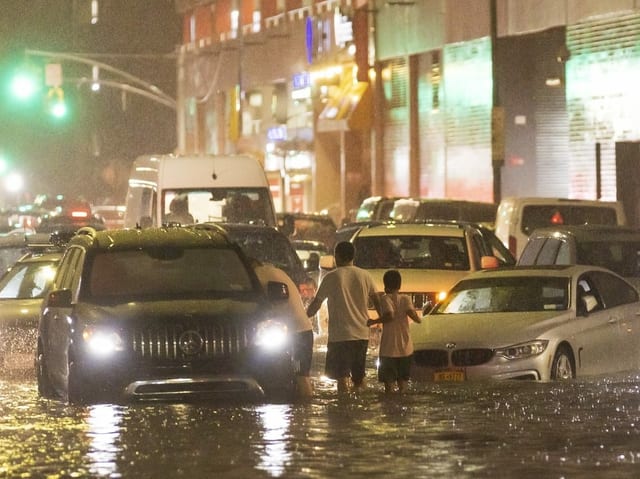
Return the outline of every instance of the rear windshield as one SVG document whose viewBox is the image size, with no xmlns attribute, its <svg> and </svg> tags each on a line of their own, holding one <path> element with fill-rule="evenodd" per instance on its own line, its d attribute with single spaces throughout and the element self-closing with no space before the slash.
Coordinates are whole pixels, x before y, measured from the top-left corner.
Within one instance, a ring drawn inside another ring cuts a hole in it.
<svg viewBox="0 0 640 479">
<path fill-rule="evenodd" d="M 88 273 L 88 289 L 84 293 L 92 299 L 111 299 L 119 297 L 136 298 L 155 297 L 198 297 L 251 291 L 253 287 L 251 276 L 237 253 L 233 249 L 160 247 L 149 249 L 103 252 L 95 255 Z"/>
<path fill-rule="evenodd" d="M 615 208 L 611 207 L 603 206 L 559 205 L 530 205 L 523 208 L 521 229 L 524 234 L 529 235 L 536 229 L 542 227 L 562 225 L 579 225 L 583 224 L 604 225 L 617 225 L 617 216 Z"/>
<path fill-rule="evenodd" d="M 367 269 L 389 268 L 470 270 L 470 264 L 465 241 L 463 237 L 451 237 L 422 235 L 418 236 L 404 236 L 362 237 L 356 238 L 355 243 L 356 255 L 354 265 Z"/>
</svg>

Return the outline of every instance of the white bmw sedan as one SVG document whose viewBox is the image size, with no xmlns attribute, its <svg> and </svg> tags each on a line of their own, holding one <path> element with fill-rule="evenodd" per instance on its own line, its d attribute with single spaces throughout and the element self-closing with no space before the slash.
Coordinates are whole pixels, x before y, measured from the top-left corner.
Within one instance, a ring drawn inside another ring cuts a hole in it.
<svg viewBox="0 0 640 479">
<path fill-rule="evenodd" d="M 625 279 L 608 270 L 594 266 L 570 265 L 566 266 L 532 267 L 482 271 L 471 274 L 458 282 L 443 301 L 424 317 L 421 324 L 411 325 L 415 364 L 411 374 L 415 380 L 460 381 L 478 379 L 500 379 L 561 380 L 640 369 L 640 301 L 638 293 Z"/>
</svg>

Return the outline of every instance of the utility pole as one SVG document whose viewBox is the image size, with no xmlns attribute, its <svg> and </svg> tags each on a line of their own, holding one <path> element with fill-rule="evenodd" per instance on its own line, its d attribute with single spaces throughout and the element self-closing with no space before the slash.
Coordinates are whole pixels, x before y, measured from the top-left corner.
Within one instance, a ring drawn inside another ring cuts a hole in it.
<svg viewBox="0 0 640 479">
<path fill-rule="evenodd" d="M 493 201 L 498 204 L 501 199 L 501 173 L 504 162 L 504 152 L 505 148 L 504 139 L 504 121 L 505 115 L 504 108 L 500 105 L 499 88 L 499 77 L 497 55 L 497 0 L 490 0 L 490 6 L 491 52 L 492 72 L 492 88 L 493 94 L 491 120 L 491 156 L 493 175 Z"/>
</svg>

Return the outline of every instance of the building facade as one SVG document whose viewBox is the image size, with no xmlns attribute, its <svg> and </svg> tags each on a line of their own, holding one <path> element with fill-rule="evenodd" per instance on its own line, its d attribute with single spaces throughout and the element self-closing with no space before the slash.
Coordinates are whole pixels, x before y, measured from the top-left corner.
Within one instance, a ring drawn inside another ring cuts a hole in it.
<svg viewBox="0 0 640 479">
<path fill-rule="evenodd" d="M 178 152 L 251 152 L 263 160 L 279 210 L 330 211 L 340 221 L 368 195 L 439 197 L 492 201 L 504 196 L 547 196 L 613 199 L 617 198 L 616 143 L 639 141 L 640 124 L 635 117 L 640 97 L 636 90 L 640 49 L 640 8 L 636 0 L 599 1 L 595 0 L 430 0 L 414 1 L 352 0 L 217 0 L 176 0 L 177 11 L 184 18 L 183 43 L 179 49 Z"/>
</svg>

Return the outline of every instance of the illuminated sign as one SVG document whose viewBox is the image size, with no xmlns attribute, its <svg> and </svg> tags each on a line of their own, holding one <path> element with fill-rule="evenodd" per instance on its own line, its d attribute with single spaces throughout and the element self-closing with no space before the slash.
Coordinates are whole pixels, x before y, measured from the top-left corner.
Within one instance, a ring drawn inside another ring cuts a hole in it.
<svg viewBox="0 0 640 479">
<path fill-rule="evenodd" d="M 287 136 L 287 130 L 286 125 L 280 125 L 272 127 L 267 129 L 267 139 L 270 141 L 281 141 L 286 140 Z"/>
</svg>

